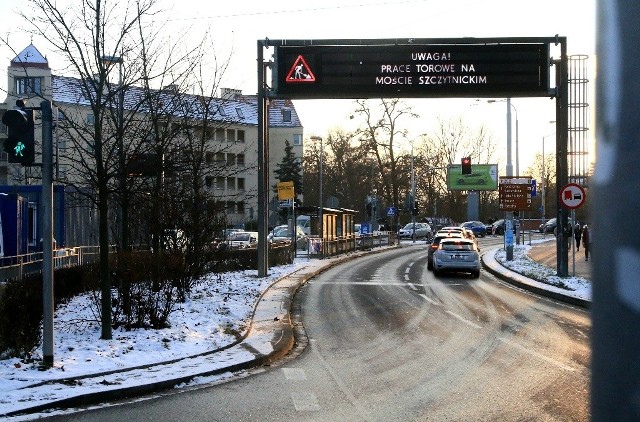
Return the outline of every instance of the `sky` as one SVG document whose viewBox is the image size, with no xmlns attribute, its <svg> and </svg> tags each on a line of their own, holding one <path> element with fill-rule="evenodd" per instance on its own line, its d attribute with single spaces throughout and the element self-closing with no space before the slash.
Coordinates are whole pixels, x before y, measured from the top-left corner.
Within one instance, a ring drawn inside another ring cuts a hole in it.
<svg viewBox="0 0 640 422">
<path fill-rule="evenodd" d="M 208 27 L 216 41 L 216 54 L 223 56 L 232 52 L 230 65 L 223 78 L 222 86 L 241 90 L 246 94 L 255 94 L 257 90 L 257 39 L 335 39 L 505 37 L 550 37 L 558 35 L 567 37 L 568 55 L 587 55 L 590 103 L 594 105 L 595 77 L 595 0 L 541 0 L 534 2 L 506 0 L 454 0 L 446 2 L 438 0 L 324 0 L 320 2 L 261 1 L 225 2 L 209 2 L 208 6 L 184 7 L 184 3 L 173 0 L 159 0 L 169 13 L 162 16 L 170 18 L 162 24 L 168 34 L 178 33 L 186 28 L 196 40 Z M 409 138 L 414 139 L 424 133 L 433 133 L 438 118 L 445 120 L 461 118 L 474 131 L 484 124 L 498 145 L 498 158 L 502 167 L 506 162 L 506 104 L 467 99 L 409 99 L 405 100 L 421 118 L 409 127 Z M 520 174 L 533 162 L 533 156 L 542 150 L 543 137 L 555 132 L 555 126 L 548 122 L 555 120 L 555 101 L 545 98 L 517 98 L 512 100 L 513 109 L 512 162 L 516 165 L 515 125 L 516 113 L 518 120 L 518 142 L 517 151 Z M 294 104 L 304 126 L 305 136 L 326 136 L 328 132 L 338 127 L 353 131 L 359 122 L 350 118 L 354 110 L 353 100 L 320 99 L 316 100 L 295 100 Z M 3 20 L 11 23 L 0 36 L 9 39 L 9 44 L 18 52 L 32 40 L 29 34 L 20 29 L 26 26 L 17 18 Z M 45 39 L 34 38 L 33 43 L 48 59 L 55 72 L 56 62 Z M 1 0 L 0 15 L 7 16 L 26 2 L 22 0 Z M 15 55 L 4 45 L 0 45 L 0 60 L 7 62 Z M 554 137 L 548 137 L 546 141 L 545 152 L 554 150 Z M 0 65 L 0 80 L 6 80 L 5 67 Z M 589 159 L 594 160 L 592 144 Z M 595 131 L 591 127 L 589 135 L 593 138 Z"/>
<path fill-rule="evenodd" d="M 243 333 L 248 326 L 256 303 L 263 292 L 277 280 L 286 275 L 304 269 L 316 271 L 337 257 L 321 260 L 298 257 L 293 264 L 270 268 L 268 277 L 258 279 L 256 270 L 248 270 L 207 276 L 194 290 L 187 302 L 176 308 L 169 317 L 170 328 L 158 330 L 135 330 L 113 329 L 113 340 L 99 341 L 101 331 L 98 323 L 90 324 L 96 319 L 90 295 L 81 295 L 58 307 L 54 317 L 54 368 L 42 371 L 35 365 L 16 358 L 0 360 L 0 414 L 25 409 L 71 396 L 93 393 L 111 388 L 123 388 L 187 376 L 197 367 L 197 373 L 243 362 L 247 357 L 247 352 L 219 352 L 212 359 L 196 358 L 189 364 L 183 362 L 130 372 L 126 377 L 117 374 L 84 379 L 82 383 L 71 386 L 50 383 L 31 388 L 27 387 L 62 378 L 95 374 L 194 356 L 225 346 L 236 340 L 225 331 L 228 326 Z M 506 262 L 504 249 L 492 249 L 496 261 L 519 273 L 538 278 L 552 284 L 561 281 L 568 289 L 562 289 L 539 282 L 539 286 L 585 300 L 591 300 L 591 281 L 578 277 L 567 277 L 559 280 L 553 269 L 539 264 L 526 257 L 531 245 L 515 245 L 513 261 Z M 220 382 L 231 376 L 228 372 L 217 376 L 201 377 L 182 387 Z M 403 241 L 403 247 L 425 247 L 423 242 Z M 33 414 L 26 417 L 4 418 L 6 422 L 33 419 Z M 555 242 L 554 237 L 532 240 L 533 246 L 542 242 Z M 42 345 L 33 350 L 35 357 L 42 353 Z M 55 414 L 68 413 L 72 411 L 55 411 Z"/>
</svg>

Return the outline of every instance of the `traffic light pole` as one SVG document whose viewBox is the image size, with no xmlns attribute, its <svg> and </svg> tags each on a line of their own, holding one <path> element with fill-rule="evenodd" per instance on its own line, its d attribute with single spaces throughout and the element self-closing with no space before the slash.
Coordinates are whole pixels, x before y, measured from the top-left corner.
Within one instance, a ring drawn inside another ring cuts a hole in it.
<svg viewBox="0 0 640 422">
<path fill-rule="evenodd" d="M 53 334 L 54 306 L 53 281 L 53 142 L 52 138 L 53 120 L 51 104 L 47 101 L 41 101 L 42 123 L 42 186 L 43 216 L 42 220 L 43 254 L 42 274 L 43 282 L 43 365 L 48 366 L 53 366 L 53 350 L 54 338 Z"/>
</svg>

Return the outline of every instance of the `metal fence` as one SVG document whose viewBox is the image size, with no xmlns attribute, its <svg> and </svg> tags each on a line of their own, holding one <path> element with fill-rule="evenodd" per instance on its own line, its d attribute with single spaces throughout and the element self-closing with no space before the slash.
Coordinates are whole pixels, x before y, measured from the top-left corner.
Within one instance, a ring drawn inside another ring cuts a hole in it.
<svg viewBox="0 0 640 422">
<path fill-rule="evenodd" d="M 21 279 L 24 274 L 39 272 L 42 270 L 42 251 L 28 254 L 6 257 L 0 257 L 0 282 L 15 279 Z M 55 250 L 53 256 L 53 261 L 54 269 L 86 264 L 96 262 L 99 258 L 99 246 L 81 246 L 83 247 L 65 248 Z"/>
</svg>

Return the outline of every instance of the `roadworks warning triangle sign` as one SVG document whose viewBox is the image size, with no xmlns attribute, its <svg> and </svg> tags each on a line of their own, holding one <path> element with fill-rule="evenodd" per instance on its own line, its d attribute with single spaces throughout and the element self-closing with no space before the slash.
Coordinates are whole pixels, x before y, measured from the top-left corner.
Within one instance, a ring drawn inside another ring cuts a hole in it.
<svg viewBox="0 0 640 422">
<path fill-rule="evenodd" d="M 309 66 L 305 60 L 302 55 L 299 55 L 288 73 L 285 79 L 286 82 L 291 83 L 298 83 L 315 82 L 316 80 L 315 76 L 311 70 Z"/>
</svg>

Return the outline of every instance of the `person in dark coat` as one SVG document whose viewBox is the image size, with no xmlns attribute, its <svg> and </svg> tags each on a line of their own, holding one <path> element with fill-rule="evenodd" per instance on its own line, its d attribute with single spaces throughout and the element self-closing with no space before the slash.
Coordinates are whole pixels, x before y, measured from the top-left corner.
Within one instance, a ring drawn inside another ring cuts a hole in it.
<svg viewBox="0 0 640 422">
<path fill-rule="evenodd" d="M 579 251 L 582 233 L 582 228 L 578 222 L 577 222 L 574 228 L 574 235 L 576 243 L 576 250 Z"/>
<path fill-rule="evenodd" d="M 590 237 L 590 232 L 588 226 L 585 224 L 582 229 L 582 241 L 585 253 L 585 261 L 589 261 L 590 245 L 591 244 Z"/>
</svg>

